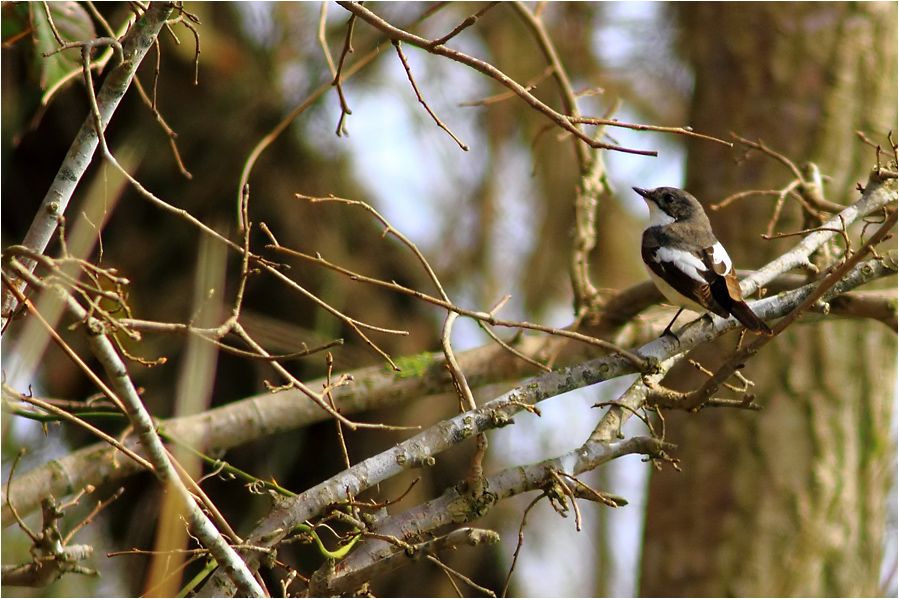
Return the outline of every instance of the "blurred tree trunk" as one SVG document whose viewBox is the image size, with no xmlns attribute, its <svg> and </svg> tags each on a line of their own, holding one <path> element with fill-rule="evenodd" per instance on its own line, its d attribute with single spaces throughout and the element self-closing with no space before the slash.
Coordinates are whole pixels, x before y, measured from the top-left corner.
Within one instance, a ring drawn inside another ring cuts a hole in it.
<svg viewBox="0 0 899 599">
<path fill-rule="evenodd" d="M 759 413 L 709 409 L 698 415 L 672 414 L 668 419 L 669 439 L 678 444 L 684 472 L 655 472 L 651 483 L 642 567 L 641 595 L 650 596 L 878 596 L 888 492 L 895 470 L 895 451 L 890 431 L 895 395 L 895 336 L 877 322 L 846 321 L 792 328 L 751 362 L 746 372 L 757 384 L 755 391 L 765 410 Z M 896 4 L 856 3 L 691 4 L 674 8 L 682 33 L 684 55 L 696 75 L 690 124 L 700 131 L 726 136 L 729 130 L 763 141 L 798 162 L 812 160 L 833 179 L 826 188 L 830 200 L 846 204 L 857 195 L 851 190 L 873 164 L 873 151 L 857 142 L 856 129 L 881 142 L 888 129 L 896 130 Z M 733 155 L 709 143 L 689 146 L 687 187 L 707 204 L 743 189 L 770 189 L 784 186 L 791 176 L 776 162 L 760 155 L 735 165 Z M 736 203 L 718 213 L 712 222 L 739 267 L 757 267 L 780 246 L 760 240 L 773 206 L 771 200 L 758 197 Z M 801 228 L 795 215 L 778 226 L 781 232 Z M 709 368 L 716 365 L 714 354 L 700 357 Z"/>
</svg>

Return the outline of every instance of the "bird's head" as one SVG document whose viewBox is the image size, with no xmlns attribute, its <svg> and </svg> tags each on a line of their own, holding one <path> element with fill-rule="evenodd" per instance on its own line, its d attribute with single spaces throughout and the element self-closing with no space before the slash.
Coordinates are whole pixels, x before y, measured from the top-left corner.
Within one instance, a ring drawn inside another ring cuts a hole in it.
<svg viewBox="0 0 899 599">
<path fill-rule="evenodd" d="M 649 190 L 633 186 L 634 191 L 643 197 L 649 207 L 651 226 L 661 226 L 675 222 L 688 220 L 705 214 L 698 200 L 686 191 L 672 187 L 660 187 Z"/>
</svg>

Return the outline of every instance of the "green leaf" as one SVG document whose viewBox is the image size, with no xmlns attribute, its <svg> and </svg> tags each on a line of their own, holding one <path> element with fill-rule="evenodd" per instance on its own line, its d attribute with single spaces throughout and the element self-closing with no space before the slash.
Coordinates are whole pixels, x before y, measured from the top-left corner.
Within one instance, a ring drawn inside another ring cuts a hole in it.
<svg viewBox="0 0 899 599">
<path fill-rule="evenodd" d="M 66 1 L 65 2 L 33 3 L 29 4 L 35 47 L 35 57 L 40 73 L 40 87 L 45 90 L 54 86 L 73 70 L 81 68 L 81 53 L 77 48 L 45 56 L 59 47 L 48 19 L 45 6 L 49 7 L 50 16 L 63 43 L 92 40 L 97 36 L 89 13 L 78 2 Z"/>
<path fill-rule="evenodd" d="M 3 3 L 2 8 L 2 18 L 0 18 L 0 30 L 4 46 L 20 39 L 30 33 L 31 27 L 29 16 L 29 8 L 27 4 L 21 3 Z"/>
</svg>

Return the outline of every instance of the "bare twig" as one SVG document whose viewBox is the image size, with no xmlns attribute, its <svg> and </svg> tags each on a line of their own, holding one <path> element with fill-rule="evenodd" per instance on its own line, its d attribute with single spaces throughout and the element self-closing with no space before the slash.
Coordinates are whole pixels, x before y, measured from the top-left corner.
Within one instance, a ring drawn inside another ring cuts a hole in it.
<svg viewBox="0 0 899 599">
<path fill-rule="evenodd" d="M 327 1 L 321 1 L 319 20 L 317 32 L 317 37 L 328 66 L 332 79 L 336 79 L 337 72 L 330 50 L 327 43 L 326 34 L 326 30 L 328 3 Z"/>
<path fill-rule="evenodd" d="M 440 567 L 450 578 L 454 576 L 474 589 L 489 597 L 496 597 L 496 595 L 493 591 L 474 582 L 471 578 L 452 568 L 447 565 L 440 560 L 436 556 L 428 554 L 426 558 Z M 463 596 L 460 592 L 460 597 Z"/>
<path fill-rule="evenodd" d="M 472 410 L 477 408 L 473 395 L 463 372 L 456 359 L 451 346 L 451 337 L 453 324 L 458 316 L 457 312 L 449 312 L 445 320 L 443 328 L 443 333 L 441 337 L 441 344 L 445 355 L 447 359 L 446 364 L 451 374 L 454 386 L 459 396 L 461 411 Z"/>
<path fill-rule="evenodd" d="M 517 94 L 513 91 L 505 91 L 477 100 L 461 102 L 457 105 L 461 107 L 468 107 L 487 106 L 501 102 L 516 97 Z M 551 75 L 554 71 L 552 66 L 547 66 L 542 73 L 527 81 L 524 85 L 524 89 L 529 92 L 536 88 L 538 84 Z"/>
<path fill-rule="evenodd" d="M 490 326 L 482 321 L 477 320 L 479 327 L 496 343 L 505 350 L 527 363 L 545 372 L 551 372 L 553 368 L 543 363 L 533 359 L 503 340 L 494 332 Z"/>
<path fill-rule="evenodd" d="M 459 146 L 464 151 L 469 151 L 469 146 L 463 143 L 433 111 L 424 99 L 416 83 L 412 73 L 411 68 L 403 52 L 399 41 L 393 39 L 393 45 L 402 64 L 407 75 L 407 77 L 419 102 L 424 108 L 438 126 L 446 132 Z"/>
<path fill-rule="evenodd" d="M 43 254 L 57 226 L 57 216 L 64 213 L 78 183 L 87 169 L 99 143 L 93 112 L 84 121 L 37 213 L 21 245 Z M 105 128 L 118 106 L 143 58 L 172 10 L 172 2 L 153 2 L 140 18 L 140 22 L 130 29 L 122 41 L 123 61 L 108 74 L 98 94 L 102 101 L 102 109 L 100 115 L 101 131 Z M 2 307 L 0 313 L 4 325 L 18 305 L 13 294 L 5 289 L 2 293 Z M 24 264 L 29 271 L 33 270 L 36 262 L 28 259 Z"/>
<path fill-rule="evenodd" d="M 680 127 L 660 126 L 624 122 L 616 119 L 589 117 L 571 117 L 569 120 L 574 123 L 618 127 L 641 131 L 652 131 L 686 136 L 715 142 L 729 147 L 733 147 L 733 143 L 713 136 L 694 132 L 691 126 Z"/>
<path fill-rule="evenodd" d="M 337 91 L 341 109 L 341 115 L 337 125 L 336 134 L 339 136 L 347 134 L 345 123 L 346 116 L 352 114 L 343 92 L 341 75 L 347 54 L 354 52 L 352 45 L 352 39 L 356 18 L 356 14 L 351 14 L 347 22 L 347 30 L 342 52 L 338 60 L 338 64 L 331 85 L 335 87 Z"/>
<path fill-rule="evenodd" d="M 524 542 L 524 531 L 527 521 L 527 517 L 532 508 L 542 499 L 546 496 L 545 493 L 534 498 L 529 504 L 523 512 L 518 531 L 518 539 L 515 551 L 514 551 L 511 565 L 506 577 L 500 597 L 506 597 L 510 584 L 511 578 L 517 564 L 517 561 Z"/>
<path fill-rule="evenodd" d="M 62 419 L 70 422 L 87 430 L 133 460 L 143 468 L 152 472 L 152 465 L 145 459 L 111 436 L 82 419 L 64 410 L 37 398 L 20 396 L 21 401 L 35 406 Z"/>
<path fill-rule="evenodd" d="M 338 1 L 339 5 L 383 32 L 389 37 L 424 49 L 433 54 L 439 55 L 464 64 L 492 78 L 513 91 L 532 107 L 546 116 L 563 129 L 579 138 L 591 147 L 606 149 L 641 155 L 658 156 L 656 151 L 632 149 L 605 143 L 593 139 L 582 132 L 563 115 L 549 107 L 527 91 L 519 84 L 492 65 L 481 60 L 442 45 L 431 46 L 430 41 L 395 27 L 357 2 Z"/>
<path fill-rule="evenodd" d="M 199 508 L 190 494 L 181 482 L 155 429 L 154 423 L 142 403 L 124 365 L 108 338 L 102 334 L 87 335 L 92 350 L 118 391 L 113 392 L 97 379 L 105 393 L 122 407 L 132 423 L 146 451 L 154 473 L 162 483 L 170 485 L 178 494 L 188 514 L 188 520 L 193 530 L 219 563 L 227 565 L 228 575 L 240 591 L 251 596 L 264 596 L 263 592 L 243 562 Z M 65 295 L 64 300 L 67 308 L 78 318 L 87 322 L 89 328 L 97 330 L 98 324 L 71 296 Z M 23 265 L 16 272 L 30 284 L 39 284 Z M 8 286 L 21 303 L 25 300 L 12 284 Z M 3 273 L 4 283 L 9 280 Z"/>
<path fill-rule="evenodd" d="M 389 282 L 359 274 L 332 263 L 319 256 L 311 256 L 283 246 L 266 246 L 282 253 L 318 263 L 326 267 L 346 275 L 353 280 L 379 286 L 414 297 L 471 318 L 477 319 L 493 326 L 498 326 L 533 330 L 573 339 L 621 354 L 637 366 L 641 368 L 645 366 L 645 361 L 633 352 L 621 348 L 610 342 L 571 330 L 545 326 L 524 321 L 509 321 L 497 318 L 489 313 L 465 309 L 450 302 L 404 286 L 394 282 Z"/>
<path fill-rule="evenodd" d="M 475 24 L 482 15 L 499 3 L 500 2 L 488 2 L 487 4 L 474 14 L 468 17 L 447 34 L 430 42 L 431 47 L 445 44 L 447 42 L 469 27 Z"/>
<path fill-rule="evenodd" d="M 29 538 L 35 543 L 38 541 L 38 537 L 28 526 L 20 516 L 13 504 L 11 500 L 10 488 L 19 462 L 26 452 L 24 446 L 18 452 L 10 468 L 10 472 L 7 480 L 6 489 L 6 503 L 16 522 L 22 531 L 26 533 Z"/>
<path fill-rule="evenodd" d="M 96 506 L 90 511 L 88 515 L 72 528 L 63 539 L 63 544 L 67 544 L 71 541 L 75 534 L 85 526 L 89 525 L 98 514 L 121 496 L 124 492 L 124 488 L 120 486 L 114 493 L 104 500 L 98 501 Z"/>
<path fill-rule="evenodd" d="M 324 394 L 333 410 L 338 413 L 336 405 L 333 398 L 332 389 L 333 356 L 328 351 L 326 360 L 327 370 Z M 335 420 L 336 430 L 344 461 L 345 467 L 350 468 L 351 464 L 340 420 Z"/>
</svg>

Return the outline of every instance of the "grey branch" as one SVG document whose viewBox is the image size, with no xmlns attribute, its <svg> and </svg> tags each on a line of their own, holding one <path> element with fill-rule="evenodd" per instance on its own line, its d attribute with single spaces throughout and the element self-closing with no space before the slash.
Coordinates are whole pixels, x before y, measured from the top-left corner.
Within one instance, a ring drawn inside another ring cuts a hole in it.
<svg viewBox="0 0 899 599">
<path fill-rule="evenodd" d="M 375 530 L 376 534 L 407 540 L 421 539 L 431 532 L 450 525 L 470 522 L 483 516 L 496 502 L 518 494 L 543 488 L 552 483 L 552 472 L 562 472 L 574 475 L 593 469 L 620 456 L 634 453 L 653 455 L 658 454 L 666 444 L 651 437 L 637 437 L 609 443 L 590 440 L 576 450 L 562 456 L 534 464 L 509 468 L 489 477 L 487 481 L 487 494 L 475 501 L 471 495 L 454 487 L 449 488 L 442 496 L 397 515 L 384 519 Z M 338 594 L 351 591 L 373 576 L 403 564 L 405 553 L 403 548 L 384 540 L 372 538 L 366 540 L 345 559 L 336 564 L 328 580 L 319 580 L 320 587 L 309 591 L 317 596 Z M 640 380 L 634 385 L 643 385 Z"/>
<path fill-rule="evenodd" d="M 153 472 L 162 484 L 176 493 L 183 504 L 191 530 L 218 562 L 231 583 L 245 596 L 264 597 L 264 592 L 242 559 L 226 541 L 201 509 L 178 475 L 156 430 L 155 424 L 143 404 L 131 379 L 126 366 L 106 334 L 103 323 L 92 316 L 67 292 L 59 286 L 48 287 L 47 290 L 57 293 L 67 309 L 82 323 L 92 352 L 102 366 L 119 401 L 124 407 L 134 431 L 137 435 L 148 459 L 153 464 Z M 40 287 L 41 283 L 22 265 L 17 265 L 17 260 L 12 259 L 12 265 L 17 267 L 18 274 L 32 286 Z"/>
<path fill-rule="evenodd" d="M 99 139 L 93 114 L 88 114 L 84 121 L 39 208 L 22 244 L 36 253 L 43 253 L 50 241 L 57 226 L 58 217 L 62 216 L 77 186 L 91 162 L 99 144 Z M 122 41 L 123 62 L 110 71 L 97 95 L 101 126 L 105 130 L 120 102 L 126 93 L 145 54 L 153 45 L 160 31 L 174 7 L 174 2 L 151 2 L 149 6 L 129 30 Z M 0 328 L 5 327 L 7 320 L 19 305 L 14 295 L 4 287 L 2 294 L 2 309 L 0 313 Z M 29 271 L 33 270 L 36 261 L 29 259 L 24 262 Z"/>
<path fill-rule="evenodd" d="M 396 549 L 378 561 L 369 563 L 367 568 L 359 569 L 345 579 L 341 577 L 341 585 L 333 585 L 334 569 L 322 568 L 312 576 L 307 596 L 316 597 L 329 596 L 338 592 L 337 587 L 343 589 L 358 586 L 363 582 L 398 569 L 429 554 L 448 549 L 453 549 L 459 546 L 474 546 L 499 543 L 500 537 L 495 531 L 468 527 L 463 527 L 434 539 L 418 543 L 377 541 L 373 542 L 386 544 Z M 335 568 L 340 568 L 346 561 L 336 564 Z"/>
<path fill-rule="evenodd" d="M 579 364 L 529 380 L 480 408 L 440 423 L 380 454 L 373 456 L 328 480 L 278 505 L 258 523 L 250 537 L 250 544 L 266 547 L 274 546 L 298 524 L 318 514 L 328 505 L 348 499 L 410 467 L 426 464 L 441 452 L 475 434 L 509 423 L 514 414 L 528 406 L 558 394 L 635 372 L 634 364 L 617 354 Z M 713 317 L 712 323 L 700 318 L 679 332 L 679 341 L 666 337 L 657 339 L 636 350 L 638 355 L 660 363 L 739 326 L 735 320 Z M 895 181 L 885 181 L 874 173 L 861 200 L 844 211 L 846 223 L 851 222 L 896 200 Z M 753 310 L 765 319 L 782 317 L 798 305 L 817 285 L 812 285 L 752 303 Z M 830 292 L 830 297 L 885 274 L 896 274 L 896 257 L 892 253 L 890 260 L 873 260 L 861 264 Z M 830 238 L 813 232 L 815 243 L 802 243 L 775 262 L 788 270 Z M 226 577 L 216 573 L 201 592 L 229 596 L 233 595 L 233 587 Z M 253 568 L 258 562 L 258 555 L 248 555 L 247 559 Z M 617 417 L 622 424 L 629 415 L 622 411 Z M 769 274 L 773 271 L 770 265 L 762 270 Z"/>
<path fill-rule="evenodd" d="M 261 437 L 301 427 L 325 419 L 327 415 L 310 402 L 298 401 L 298 391 L 260 394 L 193 416 L 163 422 L 161 426 L 174 436 L 203 451 L 234 447 Z M 134 474 L 138 468 L 128 459 L 116 465 L 112 460 L 115 450 L 104 444 L 94 444 L 17 477 L 20 483 L 14 490 L 11 498 L 21 514 L 30 513 L 38 507 L 41 498 L 49 494 L 61 496 L 89 484 L 96 485 Z M 417 358 L 421 374 L 414 376 L 397 375 L 380 367 L 363 368 L 352 372 L 355 384 L 335 389 L 333 393 L 336 405 L 345 414 L 432 396 L 451 391 L 450 380 L 442 366 L 444 357 L 441 352 Z M 502 350 L 491 345 L 458 354 L 460 363 L 473 387 L 519 377 L 525 372 L 515 360 L 501 361 Z M 872 177 L 860 201 L 844 210 L 843 217 L 846 225 L 896 200 L 895 180 L 887 181 Z M 835 234 L 825 231 L 809 234 L 815 243 L 801 243 L 760 270 L 766 276 L 745 278 L 763 285 L 798 264 Z M 636 309 L 659 295 L 649 282 L 622 293 L 620 305 L 610 306 L 610 315 L 603 315 L 609 329 L 614 328 L 634 315 Z M 785 313 L 770 298 L 753 304 L 753 310 L 765 309 L 759 314 L 768 319 Z M 644 356 L 666 357 L 673 348 L 658 347 L 659 339 L 638 350 Z M 536 353 L 546 339 L 526 336 L 524 353 Z M 6 526 L 14 519 L 3 501 L 2 522 Z M 609 370 L 610 378 L 634 371 L 623 365 L 622 371 Z M 322 379 L 308 383 L 311 388 L 318 388 L 326 381 Z M 890 275 L 890 270 L 878 270 L 878 276 Z M 499 366 L 504 363 L 511 365 L 507 370 Z"/>
<path fill-rule="evenodd" d="M 861 199 L 819 227 L 818 231 L 808 234 L 792 249 L 741 281 L 741 288 L 744 296 L 750 295 L 780 275 L 793 269 L 803 267 L 809 264 L 809 256 L 826 242 L 838 234 L 842 229 L 865 215 L 870 214 L 897 200 L 897 184 L 895 179 L 886 178 L 876 169 L 871 172 Z"/>
</svg>

